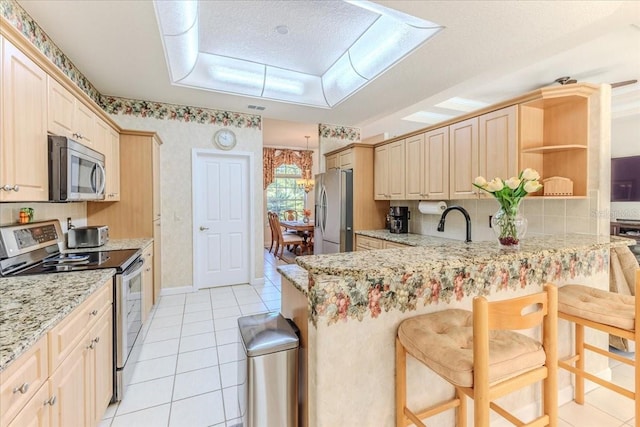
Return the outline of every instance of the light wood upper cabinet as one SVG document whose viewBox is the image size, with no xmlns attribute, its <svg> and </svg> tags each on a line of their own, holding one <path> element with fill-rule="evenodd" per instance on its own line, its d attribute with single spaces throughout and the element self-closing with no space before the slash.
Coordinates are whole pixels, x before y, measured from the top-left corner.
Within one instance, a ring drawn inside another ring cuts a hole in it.
<svg viewBox="0 0 640 427">
<path fill-rule="evenodd" d="M 153 214 L 153 221 L 160 219 L 161 215 L 161 208 L 160 185 L 160 144 L 157 139 L 154 138 L 152 146 L 152 182 Z"/>
<path fill-rule="evenodd" d="M 47 98 L 47 77 L 45 72 L 23 53 L 5 39 L 2 39 L 2 61 L 0 109 L 1 113 L 0 136 L 0 201 L 8 202 L 23 201 L 48 201 Z"/>
<path fill-rule="evenodd" d="M 102 153 L 99 139 L 100 139 L 100 124 L 98 119 L 90 108 L 85 105 L 82 101 L 78 100 L 75 96 L 52 77 L 48 75 L 47 79 L 48 95 L 48 121 L 47 130 L 52 134 L 68 137 L 80 143 Z"/>
<path fill-rule="evenodd" d="M 478 176 L 478 157 L 479 153 L 478 134 L 478 118 L 474 117 L 454 124 L 449 127 L 450 160 L 449 189 L 449 199 L 461 199 L 477 197 L 477 192 L 475 188 L 472 184 L 473 180 Z"/>
<path fill-rule="evenodd" d="M 489 180 L 498 177 L 505 179 L 515 176 L 519 173 L 518 166 L 518 149 L 517 112 L 519 108 L 515 105 L 486 114 L 479 117 L 479 174 Z M 480 192 L 481 197 L 493 197 L 485 192 Z"/>
<path fill-rule="evenodd" d="M 342 151 L 326 156 L 325 159 L 326 169 L 350 169 L 354 167 L 354 154 L 353 149 L 349 149 Z"/>
<path fill-rule="evenodd" d="M 338 154 L 333 154 L 325 157 L 326 170 L 333 169 L 338 169 L 339 167 Z"/>
<path fill-rule="evenodd" d="M 401 200 L 405 198 L 405 140 L 399 140 L 391 143 L 376 147 L 374 157 L 374 198 L 377 200 Z"/>
<path fill-rule="evenodd" d="M 120 198 L 120 169 L 119 146 L 119 134 L 109 125 L 105 121 L 96 118 L 96 129 L 94 149 L 105 156 L 105 171 L 106 175 L 105 198 L 103 201 L 108 202 L 118 201 Z"/>
<path fill-rule="evenodd" d="M 406 200 L 440 200 L 449 198 L 449 127 L 443 127 L 406 139 Z"/>
</svg>

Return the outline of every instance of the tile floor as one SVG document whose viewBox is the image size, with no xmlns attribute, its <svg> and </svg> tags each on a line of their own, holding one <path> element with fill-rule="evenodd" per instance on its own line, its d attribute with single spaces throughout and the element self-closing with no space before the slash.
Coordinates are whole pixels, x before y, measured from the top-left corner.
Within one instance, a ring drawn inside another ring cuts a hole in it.
<svg viewBox="0 0 640 427">
<path fill-rule="evenodd" d="M 280 279 L 273 256 L 265 251 L 265 284 L 260 286 L 242 285 L 204 290 L 196 293 L 162 297 L 150 316 L 141 355 L 125 398 L 122 402 L 109 406 L 99 427 L 156 427 L 160 426 L 179 427 L 197 427 L 201 426 L 230 427 L 239 425 L 237 395 L 237 366 L 239 362 L 237 317 L 267 311 L 280 310 Z M 584 407 L 571 402 L 561 407 L 559 427 L 626 427 L 635 426 L 633 401 L 599 387 L 587 394 Z M 615 381 L 628 387 L 633 387 L 632 369 L 617 362 L 612 368 Z"/>
</svg>

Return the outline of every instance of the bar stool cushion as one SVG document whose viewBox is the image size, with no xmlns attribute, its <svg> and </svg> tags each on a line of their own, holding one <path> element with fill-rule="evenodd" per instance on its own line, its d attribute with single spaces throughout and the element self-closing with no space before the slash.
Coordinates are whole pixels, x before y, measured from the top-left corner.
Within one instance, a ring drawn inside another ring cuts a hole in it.
<svg viewBox="0 0 640 427">
<path fill-rule="evenodd" d="M 608 325 L 628 330 L 634 330 L 635 308 L 635 297 L 628 295 L 622 295 L 582 285 L 566 285 L 558 289 L 558 308 L 559 312 L 590 320 L 594 322 Z"/>
<path fill-rule="evenodd" d="M 413 317 L 402 322 L 398 330 L 398 337 L 407 352 L 454 385 L 465 387 L 473 387 L 473 343 L 472 312 L 458 309 L 451 309 Z M 489 351 L 490 355 L 489 378 L 490 383 L 497 383 L 545 364 L 545 353 L 541 343 L 518 332 L 497 330 L 490 332 Z"/>
</svg>

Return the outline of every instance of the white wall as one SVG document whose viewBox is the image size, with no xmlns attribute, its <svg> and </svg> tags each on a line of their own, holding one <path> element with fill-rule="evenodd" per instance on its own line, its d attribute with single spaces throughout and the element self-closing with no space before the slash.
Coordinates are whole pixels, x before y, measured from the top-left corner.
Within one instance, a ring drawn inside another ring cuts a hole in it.
<svg viewBox="0 0 640 427">
<path fill-rule="evenodd" d="M 640 115 L 634 115 L 612 120 L 612 133 L 611 158 L 634 156 L 640 155 Z M 611 221 L 619 218 L 640 220 L 640 202 L 612 202 L 610 215 Z"/>
<path fill-rule="evenodd" d="M 163 142 L 161 149 L 161 177 L 162 257 L 162 287 L 166 288 L 192 286 L 193 282 L 192 229 L 192 172 L 191 157 L 193 148 L 215 149 L 212 137 L 223 126 L 123 115 L 111 116 L 123 129 L 142 130 L 157 132 Z M 254 188 L 254 194 L 260 194 L 263 179 L 262 170 L 262 130 L 250 128 L 233 128 L 238 141 L 234 151 L 249 152 L 254 153 L 254 180 L 251 184 Z M 252 214 L 252 225 L 254 232 L 255 245 L 253 249 L 255 276 L 251 281 L 258 283 L 262 282 L 264 262 L 262 254 L 263 246 L 263 205 L 256 202 Z"/>
</svg>

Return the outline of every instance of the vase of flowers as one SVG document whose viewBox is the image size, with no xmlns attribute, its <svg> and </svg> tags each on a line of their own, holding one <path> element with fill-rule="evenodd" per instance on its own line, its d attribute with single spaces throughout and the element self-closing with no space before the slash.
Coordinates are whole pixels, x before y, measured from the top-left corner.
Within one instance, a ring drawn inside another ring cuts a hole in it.
<svg viewBox="0 0 640 427">
<path fill-rule="evenodd" d="M 531 168 L 527 168 L 520 172 L 518 176 L 503 180 L 497 177 L 488 182 L 484 177 L 480 176 L 475 179 L 473 185 L 478 188 L 491 194 L 495 197 L 501 207 L 491 220 L 491 225 L 502 248 L 511 249 L 515 249 L 519 248 L 520 239 L 525 235 L 527 228 L 527 220 L 519 211 L 520 201 L 530 193 L 538 191 L 543 187 L 539 180 L 540 176 L 538 172 Z"/>
<path fill-rule="evenodd" d="M 309 209 L 303 209 L 303 222 L 305 223 L 309 223 L 311 212 L 311 210 Z"/>
</svg>

